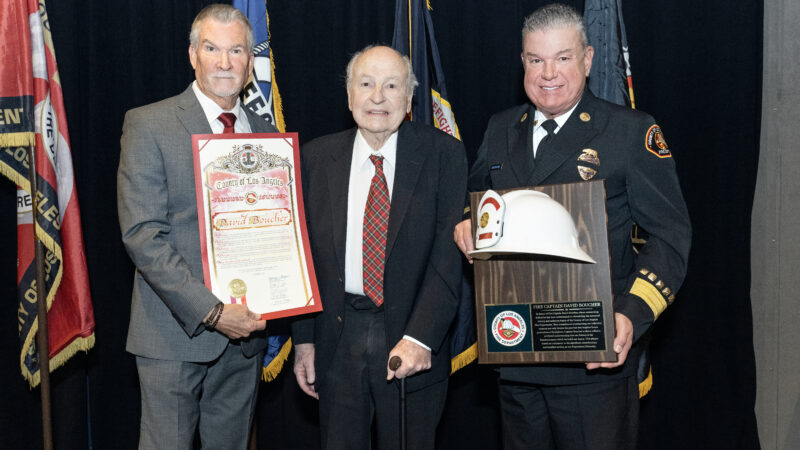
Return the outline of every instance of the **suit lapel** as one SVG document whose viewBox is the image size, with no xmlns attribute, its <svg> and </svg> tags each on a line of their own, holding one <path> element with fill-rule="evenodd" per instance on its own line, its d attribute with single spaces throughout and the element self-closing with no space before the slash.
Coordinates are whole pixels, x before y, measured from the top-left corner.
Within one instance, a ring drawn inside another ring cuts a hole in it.
<svg viewBox="0 0 800 450">
<path fill-rule="evenodd" d="M 555 136 L 547 152 L 537 159 L 532 175 L 528 184 L 533 185 L 539 185 L 567 161 L 583 148 L 583 144 L 595 136 L 597 132 L 590 117 L 595 113 L 594 98 L 590 92 L 586 90 L 580 102 L 564 125 Z"/>
<path fill-rule="evenodd" d="M 276 127 L 273 128 L 272 124 L 271 124 L 257 114 L 252 111 L 242 103 L 242 108 L 245 112 L 248 118 L 252 133 L 263 133 L 278 132 Z"/>
<path fill-rule="evenodd" d="M 526 185 L 529 178 L 534 169 L 534 161 L 532 147 L 532 132 L 533 110 L 530 108 L 520 120 L 511 125 L 507 130 L 508 156 L 508 160 L 519 185 Z"/>
<path fill-rule="evenodd" d="M 421 143 L 414 134 L 412 126 L 404 122 L 399 131 L 397 145 L 396 164 L 390 210 L 386 250 L 386 259 L 388 260 L 407 212 L 410 201 L 414 193 L 425 157 L 425 153 Z"/>
<path fill-rule="evenodd" d="M 203 134 L 212 134 L 210 126 L 201 106 L 194 93 L 190 85 L 179 97 L 178 107 L 177 105 L 176 115 L 190 135 Z"/>
<path fill-rule="evenodd" d="M 332 214 L 330 218 L 330 225 L 333 231 L 333 241 L 338 265 L 339 275 L 344 279 L 345 258 L 346 252 L 346 241 L 349 181 L 353 147 L 356 129 L 354 129 L 343 137 L 342 141 L 329 150 L 330 161 L 327 170 L 327 176 L 330 210 Z"/>
<path fill-rule="evenodd" d="M 204 112 L 190 84 L 190 86 L 179 96 L 179 100 L 176 114 L 187 131 L 190 135 L 203 134 L 211 134 L 212 131 Z M 257 133 L 274 132 L 267 122 L 262 119 L 243 105 L 242 105 L 253 133 Z"/>
</svg>

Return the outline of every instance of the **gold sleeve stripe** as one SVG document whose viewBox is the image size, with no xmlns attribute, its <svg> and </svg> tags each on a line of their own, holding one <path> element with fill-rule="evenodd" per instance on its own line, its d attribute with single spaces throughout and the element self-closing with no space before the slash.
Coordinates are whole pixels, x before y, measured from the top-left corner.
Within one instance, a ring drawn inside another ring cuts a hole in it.
<svg viewBox="0 0 800 450">
<path fill-rule="evenodd" d="M 653 381 L 652 369 L 652 365 L 650 365 L 648 371 L 648 375 L 646 379 L 640 382 L 638 386 L 639 390 L 639 397 L 640 399 L 647 395 L 650 391 L 652 387 Z"/>
<path fill-rule="evenodd" d="M 657 319 L 662 312 L 666 309 L 667 304 L 660 292 L 654 286 L 643 279 L 637 277 L 630 291 L 630 293 L 639 297 L 650 307 L 653 312 L 655 318 Z"/>
</svg>

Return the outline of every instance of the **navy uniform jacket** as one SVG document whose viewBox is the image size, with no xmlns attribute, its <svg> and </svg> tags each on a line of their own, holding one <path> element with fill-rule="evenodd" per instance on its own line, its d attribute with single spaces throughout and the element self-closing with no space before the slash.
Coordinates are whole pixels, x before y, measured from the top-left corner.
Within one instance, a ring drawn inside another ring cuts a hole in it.
<svg viewBox="0 0 800 450">
<path fill-rule="evenodd" d="M 634 338 L 638 339 L 673 300 L 685 276 L 691 237 L 691 225 L 675 171 L 675 164 L 661 132 L 652 117 L 644 113 L 598 99 L 587 89 L 574 111 L 553 139 L 546 153 L 533 158 L 532 141 L 534 108 L 526 104 L 498 113 L 491 118 L 476 160 L 470 171 L 468 186 L 469 192 L 605 179 L 609 240 L 615 311 L 626 315 L 634 324 Z M 612 370 L 586 371 L 583 365 L 504 366 L 501 370 L 501 377 L 509 380 L 561 385 L 595 382 L 610 377 L 630 376 L 635 373 L 643 345 L 637 341 L 631 350 L 624 365 Z M 634 221 L 649 234 L 649 239 L 637 255 L 633 250 L 630 235 Z"/>
<path fill-rule="evenodd" d="M 408 390 L 413 391 L 446 379 L 450 371 L 450 363 L 448 330 L 458 308 L 461 286 L 461 254 L 453 241 L 453 229 L 460 219 L 466 190 L 467 164 L 464 148 L 459 141 L 432 127 L 404 121 L 399 129 L 394 181 L 390 209 L 384 277 L 384 305 L 387 349 L 386 355 L 404 335 L 409 335 L 432 348 L 432 368 L 408 378 Z M 314 315 L 304 316 L 292 324 L 293 343 L 314 343 L 317 383 L 322 383 L 333 358 L 345 321 L 345 257 L 349 178 L 356 127 L 349 130 L 315 139 L 302 147 L 302 179 L 307 225 L 323 311 Z"/>
</svg>

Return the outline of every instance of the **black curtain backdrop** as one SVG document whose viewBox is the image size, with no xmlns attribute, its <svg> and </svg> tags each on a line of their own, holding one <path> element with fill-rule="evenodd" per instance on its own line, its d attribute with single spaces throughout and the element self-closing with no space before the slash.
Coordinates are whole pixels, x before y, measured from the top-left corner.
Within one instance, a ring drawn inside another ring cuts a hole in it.
<svg viewBox="0 0 800 450">
<path fill-rule="evenodd" d="M 749 449 L 758 447 L 754 410 L 755 376 L 749 291 L 749 250 L 750 220 L 758 156 L 761 102 L 763 1 L 625 1 L 624 10 L 628 34 L 637 107 L 654 115 L 664 130 L 674 156 L 695 231 L 688 275 L 674 305 L 656 323 L 652 347 L 655 387 L 642 403 L 640 448 L 647 449 Z M 87 354 L 78 356 L 52 374 L 55 442 L 57 449 L 136 449 L 140 403 L 134 358 L 124 351 L 134 270 L 121 244 L 116 212 L 116 176 L 122 120 L 126 110 L 180 93 L 194 77 L 187 58 L 188 32 L 192 18 L 209 0 L 124 0 L 88 1 L 49 0 L 47 4 L 65 97 L 96 319 L 96 347 Z M 311 1 L 272 1 L 268 4 L 276 69 L 288 130 L 299 132 L 302 141 L 353 126 L 347 107 L 343 73 L 349 55 L 367 44 L 391 42 L 394 5 L 393 0 Z M 451 101 L 470 158 L 475 154 L 490 114 L 525 101 L 521 83 L 520 30 L 523 17 L 545 1 L 494 1 L 434 0 L 432 14 Z M 6 180 L 0 186 L 0 278 L 0 377 L 4 399 L 0 414 L 0 449 L 41 449 L 39 389 L 30 390 L 19 372 L 15 285 L 15 187 Z M 453 376 L 437 447 L 444 449 L 496 449 L 500 438 L 494 375 L 490 367 L 472 365 Z M 289 366 L 274 382 L 261 384 L 257 423 L 260 449 L 318 449 L 316 404 L 298 390 Z M 571 3 L 582 11 L 583 1 Z"/>
</svg>

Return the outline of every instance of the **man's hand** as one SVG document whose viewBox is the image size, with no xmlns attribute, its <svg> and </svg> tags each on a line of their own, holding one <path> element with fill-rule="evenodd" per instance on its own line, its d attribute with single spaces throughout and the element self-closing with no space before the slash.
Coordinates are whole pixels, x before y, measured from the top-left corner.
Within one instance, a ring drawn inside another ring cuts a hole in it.
<svg viewBox="0 0 800 450">
<path fill-rule="evenodd" d="M 634 331 L 632 323 L 626 316 L 620 313 L 615 313 L 615 320 L 616 334 L 614 342 L 614 350 L 617 354 L 618 359 L 617 362 L 594 362 L 586 363 L 586 368 L 589 370 L 600 368 L 613 368 L 623 365 L 632 346 Z"/>
<path fill-rule="evenodd" d="M 220 317 L 214 329 L 224 334 L 231 339 L 243 338 L 249 336 L 252 332 L 265 329 L 266 325 L 266 321 L 260 319 L 260 315 L 251 311 L 244 304 L 225 304 Z"/>
<path fill-rule="evenodd" d="M 475 250 L 474 246 L 472 229 L 471 220 L 467 219 L 457 224 L 454 230 L 454 240 L 456 244 L 465 256 L 469 263 L 472 264 L 473 260 L 468 252 Z"/>
<path fill-rule="evenodd" d="M 298 344 L 294 346 L 295 352 L 294 371 L 299 387 L 308 395 L 319 400 L 319 396 L 315 389 L 314 384 L 316 380 L 314 364 L 315 354 L 315 349 L 314 344 L 308 343 L 306 344 Z"/>
<path fill-rule="evenodd" d="M 423 347 L 407 339 L 401 339 L 391 351 L 387 360 L 387 381 L 396 378 L 401 379 L 421 371 L 427 370 L 431 368 L 431 352 Z M 388 363 L 393 356 L 399 356 L 402 361 L 402 365 L 395 371 L 391 370 Z"/>
</svg>

